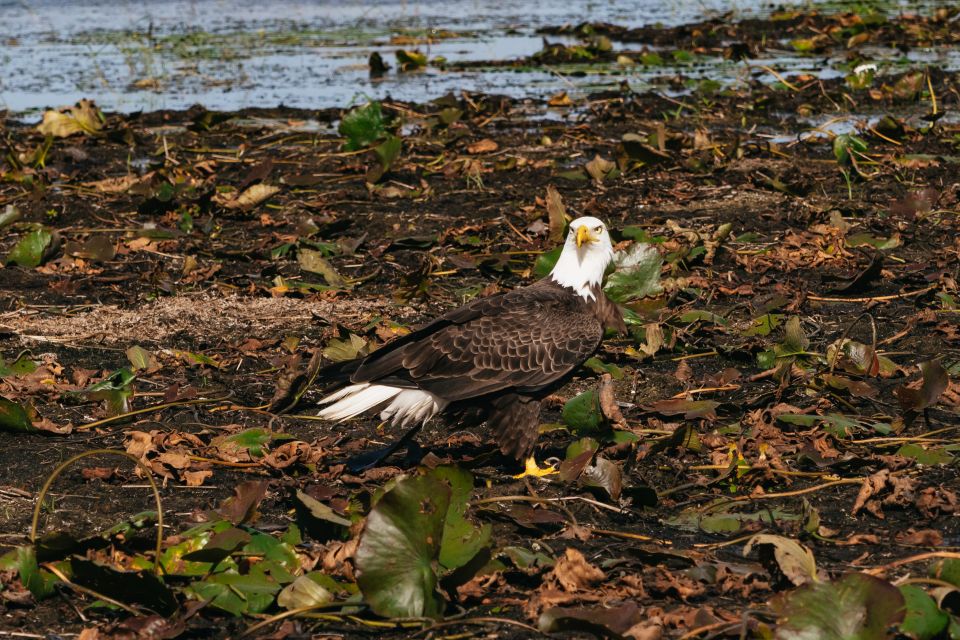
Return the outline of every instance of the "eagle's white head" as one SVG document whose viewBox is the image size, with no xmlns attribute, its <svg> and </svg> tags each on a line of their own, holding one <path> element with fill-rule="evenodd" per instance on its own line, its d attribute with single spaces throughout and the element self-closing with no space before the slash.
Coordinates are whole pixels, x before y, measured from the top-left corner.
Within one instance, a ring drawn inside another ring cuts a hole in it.
<svg viewBox="0 0 960 640">
<path fill-rule="evenodd" d="M 593 217 L 580 217 L 570 223 L 567 237 L 559 258 L 549 277 L 559 284 L 573 289 L 585 299 L 593 299 L 594 295 L 589 287 L 601 284 L 605 270 L 615 255 L 607 228 L 603 222 Z"/>
</svg>

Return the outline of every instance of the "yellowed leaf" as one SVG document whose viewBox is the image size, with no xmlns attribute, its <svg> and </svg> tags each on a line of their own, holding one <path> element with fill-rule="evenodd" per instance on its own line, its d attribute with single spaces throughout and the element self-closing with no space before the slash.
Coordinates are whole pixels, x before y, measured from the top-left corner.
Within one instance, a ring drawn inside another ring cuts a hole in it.
<svg viewBox="0 0 960 640">
<path fill-rule="evenodd" d="M 549 106 L 556 107 L 565 107 L 572 106 L 573 102 L 565 90 L 558 93 L 550 97 L 548 101 Z"/>
<path fill-rule="evenodd" d="M 487 138 L 471 144 L 467 147 L 467 151 L 471 154 L 489 153 L 498 150 L 498 144 L 492 139 Z"/>
<path fill-rule="evenodd" d="M 63 111 L 51 110 L 44 112 L 42 122 L 37 126 L 37 130 L 44 135 L 50 135 L 54 137 L 67 137 L 79 133 L 85 133 L 89 135 L 99 135 L 103 127 L 103 117 L 99 110 L 92 101 L 84 99 L 68 109 Z"/>
<path fill-rule="evenodd" d="M 235 192 L 230 194 L 217 194 L 211 199 L 216 203 L 228 209 L 248 210 L 262 203 L 280 191 L 280 187 L 259 183 L 250 187 L 238 195 Z"/>
</svg>

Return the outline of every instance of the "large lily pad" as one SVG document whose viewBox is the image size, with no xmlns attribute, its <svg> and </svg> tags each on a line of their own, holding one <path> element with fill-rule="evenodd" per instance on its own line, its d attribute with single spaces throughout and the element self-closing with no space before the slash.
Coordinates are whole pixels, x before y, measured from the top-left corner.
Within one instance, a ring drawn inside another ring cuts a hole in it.
<svg viewBox="0 0 960 640">
<path fill-rule="evenodd" d="M 443 599 L 437 590 L 439 556 L 452 489 L 449 485 L 436 477 L 429 475 L 403 478 L 371 509 L 355 556 L 359 586 L 367 602 L 375 613 L 387 617 L 438 617 L 443 611 Z"/>
<path fill-rule="evenodd" d="M 642 243 L 634 243 L 629 250 L 617 254 L 614 261 L 615 270 L 608 278 L 605 288 L 606 294 L 614 301 L 623 303 L 658 294 L 662 289 L 660 282 L 660 272 L 663 260 L 660 254 L 653 246 Z"/>
<path fill-rule="evenodd" d="M 871 640 L 888 637 L 888 629 L 904 620 L 905 606 L 904 597 L 898 589 L 886 581 L 861 573 L 852 573 L 833 583 L 812 582 L 774 601 L 773 605 L 780 617 L 775 636 L 776 640 Z"/>
<path fill-rule="evenodd" d="M 444 569 L 451 570 L 464 566 L 478 554 L 489 542 L 492 527 L 488 524 L 477 526 L 466 519 L 465 513 L 473 488 L 473 478 L 469 472 L 452 466 L 437 467 L 430 475 L 449 483 L 451 491 L 451 496 L 445 519 L 439 558 L 440 563 Z"/>
</svg>

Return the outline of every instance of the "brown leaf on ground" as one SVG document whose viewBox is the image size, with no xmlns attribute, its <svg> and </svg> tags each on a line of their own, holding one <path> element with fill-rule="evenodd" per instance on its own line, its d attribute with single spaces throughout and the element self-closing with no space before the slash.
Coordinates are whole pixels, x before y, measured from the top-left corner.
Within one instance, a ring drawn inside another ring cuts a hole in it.
<svg viewBox="0 0 960 640">
<path fill-rule="evenodd" d="M 500 147 L 493 139 L 486 138 L 470 144 L 467 148 L 468 153 L 473 154 L 478 154 L 494 152 Z"/>
<path fill-rule="evenodd" d="M 326 552 L 323 556 L 322 563 L 323 571 L 330 575 L 342 577 L 352 583 L 355 579 L 352 561 L 359 543 L 359 537 L 355 537 L 345 542 L 335 541 L 328 543 Z"/>
<path fill-rule="evenodd" d="M 941 485 L 938 487 L 927 487 L 921 490 L 919 495 L 916 500 L 916 507 L 926 518 L 932 519 L 941 514 L 956 514 L 960 513 L 960 499 L 954 490 L 948 489 Z"/>
<path fill-rule="evenodd" d="M 935 547 L 943 544 L 943 537 L 942 533 L 936 530 L 932 529 L 915 530 L 911 530 L 897 534 L 895 538 L 899 544 L 922 546 L 931 546 Z"/>
<path fill-rule="evenodd" d="M 275 469 L 284 469 L 298 463 L 303 464 L 315 464 L 321 457 L 321 452 L 313 449 L 310 444 L 300 441 L 292 441 L 283 444 L 266 455 L 262 460 L 266 465 Z"/>
<path fill-rule="evenodd" d="M 886 486 L 890 473 L 886 468 L 866 478 L 863 482 L 851 510 L 851 515 L 854 516 L 866 506 L 868 500 L 877 494 Z"/>
<path fill-rule="evenodd" d="M 582 553 L 574 548 L 566 548 L 563 557 L 559 558 L 553 570 L 547 575 L 547 580 L 555 579 L 558 585 L 567 591 L 572 592 L 582 589 L 588 589 L 605 578 L 604 572 L 587 562 Z"/>
<path fill-rule="evenodd" d="M 202 486 L 205 481 L 206 480 L 213 476 L 213 471 L 208 469 L 204 470 L 192 471 L 184 471 L 182 475 L 187 485 L 193 487 Z"/>
<path fill-rule="evenodd" d="M 617 403 L 614 391 L 614 386 L 611 374 L 605 372 L 601 377 L 598 394 L 600 407 L 603 415 L 611 424 L 618 428 L 622 428 L 626 427 L 627 423 Z"/>
<path fill-rule="evenodd" d="M 258 506 L 265 496 L 270 481 L 262 480 L 245 482 L 235 487 L 233 496 L 226 500 L 216 509 L 216 513 L 236 525 L 255 522 L 258 517 Z"/>
</svg>

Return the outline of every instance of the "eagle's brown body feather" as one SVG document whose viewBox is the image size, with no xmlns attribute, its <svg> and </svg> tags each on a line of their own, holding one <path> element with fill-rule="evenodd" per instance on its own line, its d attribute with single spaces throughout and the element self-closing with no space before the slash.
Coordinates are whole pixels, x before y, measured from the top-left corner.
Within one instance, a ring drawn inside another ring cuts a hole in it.
<svg viewBox="0 0 960 640">
<path fill-rule="evenodd" d="M 527 455 L 535 444 L 541 399 L 562 384 L 599 347 L 606 328 L 626 330 L 619 309 L 603 293 L 599 286 L 591 287 L 592 301 L 548 278 L 523 288 L 473 301 L 388 344 L 368 356 L 330 367 L 324 373 L 328 380 L 337 380 L 340 386 L 367 383 L 427 391 L 442 400 L 448 417 L 455 421 L 468 415 L 485 420 L 496 436 L 502 451 L 519 459 Z"/>
</svg>

